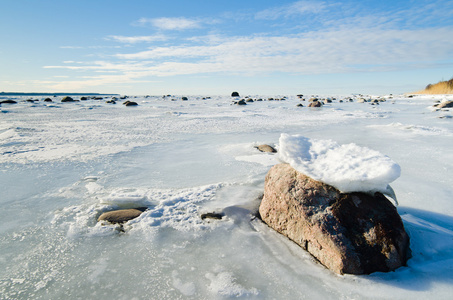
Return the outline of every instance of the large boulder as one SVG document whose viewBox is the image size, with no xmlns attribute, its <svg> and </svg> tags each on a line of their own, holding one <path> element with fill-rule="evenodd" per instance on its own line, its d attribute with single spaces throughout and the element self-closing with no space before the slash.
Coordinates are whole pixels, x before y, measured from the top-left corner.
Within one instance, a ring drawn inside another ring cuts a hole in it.
<svg viewBox="0 0 453 300">
<path fill-rule="evenodd" d="M 384 272 L 391 271 L 405 264 L 410 255 L 409 238 L 405 230 L 401 219 L 394 205 L 384 196 L 380 192 L 373 195 L 362 193 L 342 193 L 334 187 L 312 179 L 295 170 L 288 164 L 278 164 L 271 168 L 266 177 L 265 184 L 264 196 L 259 209 L 261 219 L 273 229 L 289 238 L 313 255 L 320 262 L 326 267 L 339 274 L 367 274 L 378 271 Z"/>
</svg>

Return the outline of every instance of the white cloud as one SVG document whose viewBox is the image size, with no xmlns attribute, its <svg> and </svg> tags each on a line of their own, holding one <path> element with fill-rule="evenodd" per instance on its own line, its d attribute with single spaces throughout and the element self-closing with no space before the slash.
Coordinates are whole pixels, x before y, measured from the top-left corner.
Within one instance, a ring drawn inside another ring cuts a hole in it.
<svg viewBox="0 0 453 300">
<path fill-rule="evenodd" d="M 202 22 L 199 20 L 190 19 L 182 17 L 172 18 L 163 17 L 161 18 L 156 18 L 150 19 L 146 18 L 142 18 L 133 23 L 138 26 L 146 26 L 150 25 L 159 29 L 164 30 L 184 30 L 189 29 L 200 28 Z"/>
<path fill-rule="evenodd" d="M 143 42 L 165 41 L 168 39 L 166 36 L 162 35 L 141 36 L 123 36 L 111 35 L 106 38 L 107 40 L 111 40 L 123 43 L 133 44 Z"/>
<path fill-rule="evenodd" d="M 351 27 L 338 30 L 329 30 L 313 32 L 289 36 L 271 36 L 239 37 L 218 39 L 214 43 L 189 46 L 156 47 L 146 51 L 126 54 L 117 54 L 117 58 L 131 60 L 154 60 L 155 62 L 145 67 L 154 75 L 162 76 L 211 72 L 241 72 L 254 73 L 265 72 L 270 73 L 278 71 L 304 74 L 319 73 L 332 73 L 375 70 L 381 68 L 402 68 L 402 64 L 416 62 L 420 63 L 433 62 L 439 59 L 446 58 L 453 52 L 453 42 L 449 37 L 452 27 L 432 29 L 414 30 L 389 30 Z"/>
</svg>

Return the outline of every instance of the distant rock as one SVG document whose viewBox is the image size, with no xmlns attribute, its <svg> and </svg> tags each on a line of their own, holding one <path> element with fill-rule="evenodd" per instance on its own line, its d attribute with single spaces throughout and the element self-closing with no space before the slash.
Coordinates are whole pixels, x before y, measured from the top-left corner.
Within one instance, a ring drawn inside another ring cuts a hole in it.
<svg viewBox="0 0 453 300">
<path fill-rule="evenodd" d="M 63 102 L 75 102 L 77 101 L 72 98 L 73 97 L 66 96 L 60 101 Z"/>
<path fill-rule="evenodd" d="M 44 102 L 53 102 L 51 98 L 46 98 L 45 97 Z"/>
<path fill-rule="evenodd" d="M 440 109 L 443 108 L 452 108 L 453 106 L 453 100 L 449 100 L 451 101 L 445 101 L 435 105 L 433 106 Z"/>
<path fill-rule="evenodd" d="M 239 93 L 235 91 L 236 92 L 232 92 L 231 97 L 240 97 Z"/>
<path fill-rule="evenodd" d="M 322 107 L 322 103 L 320 101 L 316 100 L 315 100 L 311 102 L 310 102 L 308 106 L 309 107 Z"/>
<path fill-rule="evenodd" d="M 83 96 L 83 97 L 80 98 L 80 100 L 84 101 L 88 100 L 88 98 Z"/>
<path fill-rule="evenodd" d="M 276 153 L 277 151 L 276 149 L 271 146 L 266 144 L 264 144 L 254 147 L 259 150 L 261 152 Z"/>
<path fill-rule="evenodd" d="M 120 223 L 118 224 L 124 223 L 141 215 L 144 210 L 146 210 L 146 208 L 141 208 L 135 209 L 126 209 L 118 210 L 107 212 L 104 213 L 99 216 L 98 221 L 107 221 L 111 223 Z"/>
<path fill-rule="evenodd" d="M 295 106 L 297 107 L 304 107 L 304 105 L 300 103 Z"/>
<path fill-rule="evenodd" d="M 107 102 L 105 103 L 112 104 L 116 104 L 116 101 L 112 99 L 112 100 L 105 101 Z"/>
<path fill-rule="evenodd" d="M 189 99 L 186 97 L 182 97 L 182 101 L 187 101 Z"/>
<path fill-rule="evenodd" d="M 131 101 L 125 101 L 123 104 L 123 105 L 128 106 L 136 106 L 139 105 L 135 102 Z"/>
<path fill-rule="evenodd" d="M 239 100 L 241 101 L 235 101 L 234 104 L 239 105 L 247 105 L 246 101 L 243 99 Z"/>
<path fill-rule="evenodd" d="M 0 104 L 17 104 L 17 102 L 13 100 L 4 100 L 0 102 Z"/>
<path fill-rule="evenodd" d="M 341 193 L 333 187 L 312 179 L 298 172 L 287 164 L 277 164 L 266 174 L 264 196 L 259 209 L 260 216 L 265 223 L 278 232 L 286 236 L 310 253 L 322 264 L 331 270 L 339 274 L 367 274 L 375 272 L 386 272 L 394 270 L 405 264 L 410 256 L 409 238 L 405 230 L 401 219 L 392 203 L 379 192 L 373 196 L 363 193 Z"/>
</svg>

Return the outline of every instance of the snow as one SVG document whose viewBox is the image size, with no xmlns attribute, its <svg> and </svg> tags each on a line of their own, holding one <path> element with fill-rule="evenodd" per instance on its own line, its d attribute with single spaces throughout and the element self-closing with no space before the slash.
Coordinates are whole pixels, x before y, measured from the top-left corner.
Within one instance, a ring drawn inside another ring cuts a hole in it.
<svg viewBox="0 0 453 300">
<path fill-rule="evenodd" d="M 388 188 L 389 183 L 397 179 L 400 175 L 400 166 L 389 158 L 376 151 L 352 143 L 340 145 L 332 140 L 324 140 L 310 139 L 300 135 L 294 135 L 282 134 L 279 140 L 279 156 L 281 160 L 288 163 L 296 170 L 316 180 L 333 186 L 342 192 L 386 192 Z"/>
<path fill-rule="evenodd" d="M 290 94 L 285 101 L 263 101 L 240 106 L 231 105 L 231 97 L 213 96 L 208 100 L 193 96 L 187 101 L 172 101 L 159 96 L 130 98 L 139 106 L 133 108 L 91 100 L 61 104 L 58 97 L 51 104 L 40 101 L 30 104 L 17 97 L 18 104 L 0 106 L 0 205 L 0 298 L 11 299 L 107 298 L 130 299 L 305 299 L 448 299 L 453 292 L 453 208 L 450 197 L 453 193 L 452 110 L 432 111 L 435 102 L 452 96 L 394 96 L 379 105 L 335 101 L 319 109 L 295 106 L 301 101 Z M 330 179 L 346 188 L 381 189 L 390 182 L 400 204 L 397 209 L 411 238 L 412 257 L 406 266 L 389 273 L 375 273 L 366 276 L 336 275 L 317 263 L 308 253 L 252 216 L 258 206 L 268 168 L 286 157 L 313 174 Z M 100 214 L 115 208 L 148 207 L 139 217 L 119 226 L 96 222 Z M 278 154 L 261 153 L 254 147 L 262 143 L 278 147 Z M 209 212 L 223 213 L 223 220 L 201 220 L 200 215 Z M 284 95 L 262 95 L 258 98 L 280 98 Z"/>
</svg>

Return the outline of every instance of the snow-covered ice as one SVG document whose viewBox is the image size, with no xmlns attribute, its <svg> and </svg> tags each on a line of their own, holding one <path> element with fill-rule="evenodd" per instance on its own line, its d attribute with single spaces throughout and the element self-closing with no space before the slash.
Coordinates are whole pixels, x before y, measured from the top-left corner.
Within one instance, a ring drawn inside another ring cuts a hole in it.
<svg viewBox="0 0 453 300">
<path fill-rule="evenodd" d="M 295 96 L 288 95 L 285 101 L 261 101 L 242 106 L 231 105 L 231 97 L 213 96 L 209 99 L 193 96 L 187 101 L 158 96 L 130 98 L 139 106 L 129 107 L 96 100 L 62 104 L 57 96 L 52 104 L 41 100 L 30 104 L 25 97 L 16 97 L 17 104 L 0 106 L 0 221 L 0 299 L 109 299 L 315 299 L 448 299 L 453 292 L 453 193 L 452 110 L 432 111 L 435 102 L 452 96 L 394 96 L 379 104 L 334 101 L 320 108 L 295 107 L 301 101 Z M 330 178 L 343 189 L 378 189 L 391 182 L 399 202 L 398 210 L 411 239 L 412 256 L 407 266 L 390 273 L 375 273 L 367 276 L 337 275 L 324 268 L 302 249 L 250 215 L 258 206 L 267 170 L 285 157 L 316 175 Z M 107 225 L 96 220 L 102 213 L 116 208 L 148 207 L 143 214 L 121 226 Z M 262 153 L 253 147 L 262 144 L 276 145 L 281 154 Z M 222 220 L 201 220 L 200 215 L 207 212 L 222 213 Z M 342 182 L 345 177 L 354 178 L 355 182 Z M 279 94 L 261 97 L 283 98 Z"/>
</svg>

